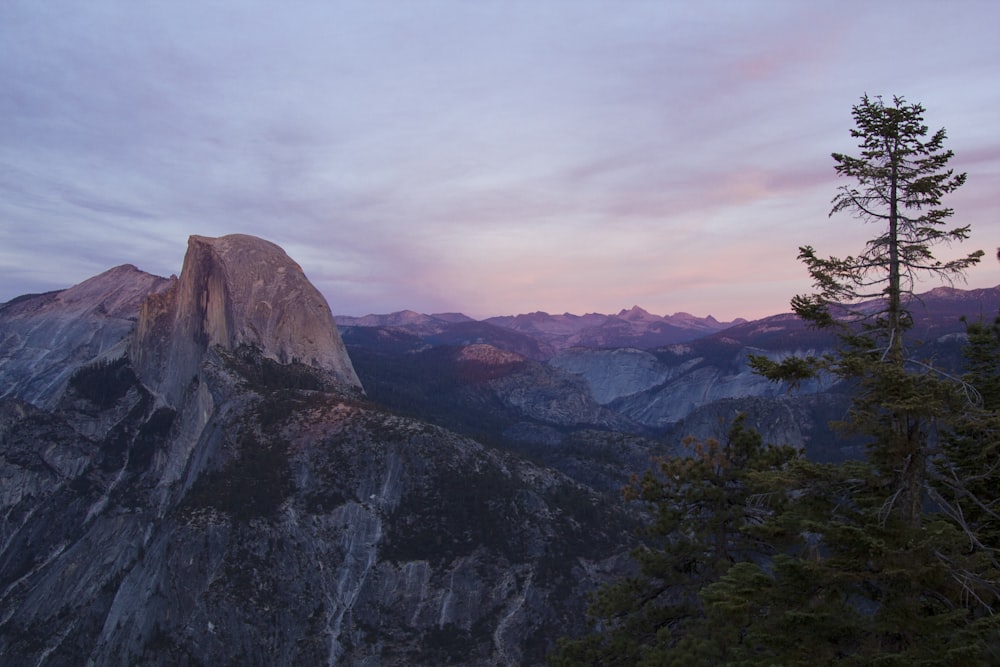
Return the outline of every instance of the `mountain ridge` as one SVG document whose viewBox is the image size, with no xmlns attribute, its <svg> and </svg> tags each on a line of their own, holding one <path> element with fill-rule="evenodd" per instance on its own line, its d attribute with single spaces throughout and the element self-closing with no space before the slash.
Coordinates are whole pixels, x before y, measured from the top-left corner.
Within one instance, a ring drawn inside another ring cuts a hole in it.
<svg viewBox="0 0 1000 667">
<path fill-rule="evenodd" d="M 74 371 L 81 366 L 105 358 L 120 356 L 142 303 L 150 296 L 162 293 L 170 288 L 176 278 L 164 278 L 147 273 L 130 264 L 125 264 L 110 269 L 66 289 L 18 297 L 0 305 L 0 397 L 15 395 L 38 405 L 50 405 Z"/>
<path fill-rule="evenodd" d="M 455 327 L 494 326 L 531 337 L 540 344 L 539 352 L 531 358 L 549 358 L 560 351 L 574 346 L 595 347 L 622 347 L 627 346 L 652 347 L 681 342 L 719 331 L 747 321 L 741 318 L 728 322 L 720 322 L 710 316 L 703 318 L 680 312 L 667 316 L 653 315 L 637 305 L 616 314 L 589 313 L 584 315 L 566 313 L 554 315 L 541 311 L 518 315 L 496 316 L 477 321 L 458 312 L 440 316 L 420 314 L 410 310 L 380 315 L 372 314 L 361 317 L 338 315 L 334 319 L 342 330 L 354 327 L 373 327 L 394 328 L 427 337 L 455 331 Z M 459 336 L 456 341 L 472 343 L 483 341 Z"/>
<path fill-rule="evenodd" d="M 723 328 L 748 321 L 746 318 L 739 317 L 727 322 L 718 320 L 711 315 L 700 317 L 684 311 L 678 311 L 670 315 L 656 315 L 637 305 L 621 310 L 616 313 L 589 312 L 581 315 L 568 312 L 557 314 L 551 314 L 545 311 L 535 311 L 510 315 L 499 315 L 476 319 L 460 312 L 438 313 L 425 314 L 409 309 L 380 314 L 372 313 L 361 316 L 333 315 L 339 326 L 390 326 L 394 324 L 407 324 L 413 320 L 450 322 L 471 321 L 489 322 L 507 326 L 511 322 L 540 322 L 566 322 L 581 321 L 585 327 L 612 317 L 629 321 L 663 321 L 679 325 L 686 324 L 692 328 L 707 328 L 714 329 Z M 570 323 L 569 328 L 579 329 Z"/>
</svg>

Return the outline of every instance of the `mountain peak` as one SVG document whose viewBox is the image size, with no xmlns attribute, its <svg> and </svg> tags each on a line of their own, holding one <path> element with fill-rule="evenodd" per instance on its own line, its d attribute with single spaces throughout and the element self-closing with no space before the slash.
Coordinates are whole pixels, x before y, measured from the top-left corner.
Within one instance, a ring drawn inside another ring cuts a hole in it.
<svg viewBox="0 0 1000 667">
<path fill-rule="evenodd" d="M 621 310 L 617 315 L 618 318 L 633 322 L 640 321 L 649 321 L 663 319 L 650 313 L 637 305 L 634 305 L 631 309 L 625 310 Z"/>
<path fill-rule="evenodd" d="M 113 268 L 66 289 L 39 294 L 20 296 L 0 306 L 0 339 L 4 344 L 0 352 L 0 396 L 15 396 L 43 407 L 51 406 L 61 394 L 69 378 L 77 368 L 96 359 L 121 356 L 136 313 L 146 298 L 170 288 L 170 280 L 143 272 L 127 263 Z"/>
<path fill-rule="evenodd" d="M 473 322 L 476 320 L 460 312 L 447 312 L 445 313 L 434 313 L 429 316 L 432 318 L 450 323 Z"/>
<path fill-rule="evenodd" d="M 170 290 L 150 297 L 142 306 L 129 355 L 143 381 L 160 391 L 169 403 L 177 405 L 192 377 L 198 375 L 202 356 L 214 345 L 230 351 L 242 345 L 255 346 L 266 357 L 282 363 L 297 361 L 331 373 L 338 380 L 351 387 L 361 387 L 325 300 L 305 276 L 301 268 L 277 245 L 254 236 L 236 234 L 216 238 L 194 235 L 190 237 L 180 277 Z"/>
</svg>

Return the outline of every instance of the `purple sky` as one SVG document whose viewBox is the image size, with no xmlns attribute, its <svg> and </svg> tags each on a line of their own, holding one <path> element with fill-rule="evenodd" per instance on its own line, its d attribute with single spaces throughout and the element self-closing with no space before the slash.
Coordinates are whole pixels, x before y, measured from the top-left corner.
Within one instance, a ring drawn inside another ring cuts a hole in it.
<svg viewBox="0 0 1000 667">
<path fill-rule="evenodd" d="M 188 234 L 252 233 L 280 244 L 324 293 L 336 314 L 461 311 L 476 317 L 527 312 L 613 312 L 637 304 L 659 315 L 681 311 L 727 319 L 785 312 L 791 295 L 811 290 L 806 270 L 795 258 L 799 245 L 812 244 L 821 255 L 855 253 L 875 231 L 845 214 L 826 217 L 838 184 L 830 152 L 856 153 L 850 111 L 864 92 L 923 103 L 931 130 L 946 126 L 955 169 L 969 172 L 969 183 L 949 199 L 956 224 L 972 224 L 973 238 L 961 247 L 939 250 L 942 258 L 984 247 L 990 258 L 968 274 L 968 287 L 997 286 L 1000 270 L 992 252 L 1000 243 L 1000 2 L 983 1 L 649 1 L 527 0 L 523 2 L 180 0 L 174 2 L 7 0 L 0 2 L 0 302 L 24 293 L 63 288 L 124 262 L 163 276 L 179 272 Z"/>
</svg>

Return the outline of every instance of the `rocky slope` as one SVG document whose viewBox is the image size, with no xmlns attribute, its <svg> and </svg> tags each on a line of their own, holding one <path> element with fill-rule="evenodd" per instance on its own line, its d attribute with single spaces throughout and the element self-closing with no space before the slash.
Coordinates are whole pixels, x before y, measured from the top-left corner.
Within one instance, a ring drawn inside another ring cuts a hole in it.
<svg viewBox="0 0 1000 667">
<path fill-rule="evenodd" d="M 112 269 L 66 290 L 20 297 L 0 306 L 0 397 L 17 396 L 39 405 L 51 405 L 64 388 L 69 377 L 79 366 L 101 358 L 111 358 L 123 355 L 126 337 L 132 329 L 140 306 L 149 295 L 161 293 L 171 287 L 172 281 L 145 273 L 130 264 Z"/>
<path fill-rule="evenodd" d="M 345 332 L 345 341 L 370 397 L 392 409 L 533 457 L 594 488 L 616 494 L 632 472 L 647 467 L 651 456 L 665 451 L 663 444 L 647 437 L 649 429 L 594 400 L 585 378 L 489 345 L 426 347 L 409 347 L 417 341 L 396 331 L 377 329 L 363 337 L 350 330 Z"/>
<path fill-rule="evenodd" d="M 16 387 L 0 404 L 0 663 L 6 665 L 86 664 L 395 665 L 538 665 L 556 637 L 582 629 L 586 592 L 618 567 L 632 537 L 630 517 L 616 503 L 545 467 L 424 422 L 389 412 L 365 398 L 335 329 L 319 331 L 326 316 L 294 264 L 268 243 L 248 237 L 192 238 L 180 278 L 150 291 L 139 276 L 129 293 L 149 292 L 144 305 L 119 319 L 138 322 L 129 342 L 115 341 L 122 358 L 99 346 L 42 405 Z M 463 372 L 490 374 L 524 359 L 492 348 L 465 348 L 457 360 Z M 555 388 L 548 402 L 524 401 L 546 418 L 564 414 Z M 511 402 L 520 400 L 517 387 L 500 388 Z M 63 311 L 52 307 L 48 316 L 59 321 Z M 79 350 L 81 341 L 69 336 L 66 344 Z"/>
<path fill-rule="evenodd" d="M 314 375 L 304 367 L 290 370 L 258 355 L 209 352 L 201 368 L 215 407 L 195 442 L 184 442 L 194 401 L 177 412 L 155 407 L 153 397 L 136 383 L 111 404 L 99 407 L 80 378 L 54 413 L 10 400 L 2 404 L 3 550 L 0 554 L 0 652 L 4 664 L 354 664 L 358 665 L 537 664 L 555 636 L 578 629 L 586 591 L 627 540 L 627 520 L 602 505 L 598 497 L 557 474 L 416 420 L 393 416 L 334 389 L 287 389 Z M 80 433 L 110 411 L 123 417 L 86 439 Z"/>
<path fill-rule="evenodd" d="M 775 398 L 787 392 L 787 387 L 769 381 L 755 373 L 749 366 L 749 355 L 754 354 L 780 359 L 791 355 L 818 356 L 833 350 L 833 340 L 817 341 L 822 347 L 797 347 L 790 338 L 783 349 L 771 350 L 749 345 L 724 335 L 648 351 L 626 349 L 604 350 L 572 348 L 551 360 L 552 365 L 585 378 L 592 393 L 600 403 L 638 423 L 654 428 L 665 429 L 679 422 L 696 409 L 719 400 L 749 396 Z M 803 382 L 798 389 L 798 394 L 812 394 L 829 389 L 832 383 L 828 379 Z"/>
</svg>

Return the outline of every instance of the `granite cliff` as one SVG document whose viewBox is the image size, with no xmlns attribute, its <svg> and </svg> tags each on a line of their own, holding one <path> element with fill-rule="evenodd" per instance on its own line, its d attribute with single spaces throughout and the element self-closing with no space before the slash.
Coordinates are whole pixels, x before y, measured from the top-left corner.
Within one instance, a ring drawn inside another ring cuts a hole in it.
<svg viewBox="0 0 1000 667">
<path fill-rule="evenodd" d="M 245 345 L 258 348 L 264 357 L 284 364 L 296 361 L 331 374 L 336 381 L 354 387 L 361 387 L 324 298 L 306 278 L 301 268 L 278 246 L 258 238 L 239 234 L 213 238 L 191 235 L 179 281 L 143 304 L 128 352 L 137 373 L 147 387 L 163 395 L 168 404 L 177 405 L 197 373 L 202 357 L 213 345 L 229 351 Z"/>
</svg>

